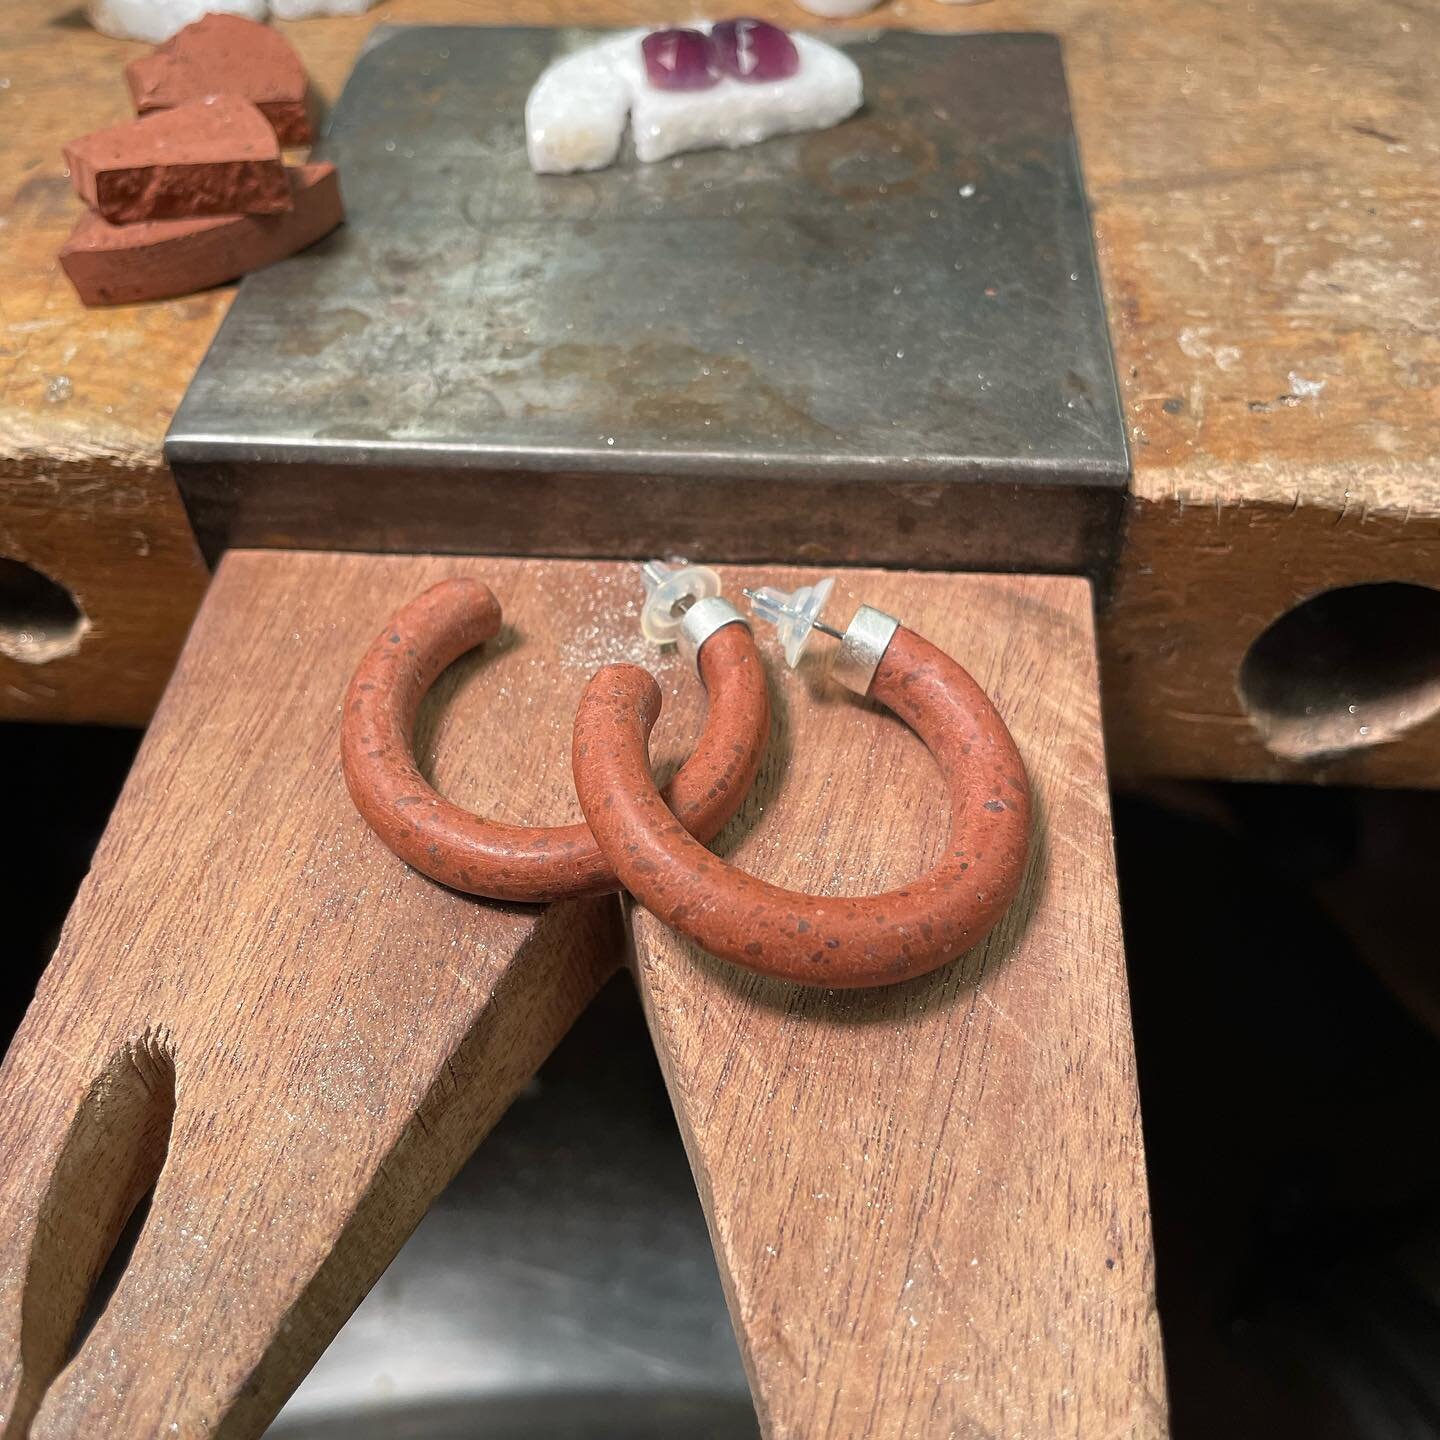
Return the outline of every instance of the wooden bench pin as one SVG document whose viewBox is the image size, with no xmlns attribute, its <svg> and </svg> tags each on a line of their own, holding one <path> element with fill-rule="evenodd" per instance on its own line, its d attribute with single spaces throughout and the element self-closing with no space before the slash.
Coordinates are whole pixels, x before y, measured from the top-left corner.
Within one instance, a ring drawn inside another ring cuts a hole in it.
<svg viewBox="0 0 1440 1440">
<path fill-rule="evenodd" d="M 648 672 L 631 665 L 610 665 L 596 674 L 582 696 L 574 728 L 573 756 L 577 793 L 594 836 L 622 882 L 650 911 L 715 955 L 779 979 L 826 987 L 864 987 L 907 980 L 947 963 L 983 940 L 1008 908 L 1021 883 L 1029 846 L 1030 792 L 1021 757 L 1005 723 L 984 691 L 956 661 L 882 611 L 862 605 L 844 633 L 822 624 L 819 616 L 833 580 L 791 592 L 746 590 L 758 614 L 777 626 L 789 664 L 795 667 L 813 630 L 840 641 L 831 674 L 848 688 L 885 704 L 913 729 L 938 761 L 950 792 L 950 841 L 943 859 L 923 877 L 887 894 L 864 897 L 814 897 L 783 889 L 721 862 L 670 817 L 650 774 L 646 743 L 660 708 L 660 690 Z"/>
</svg>

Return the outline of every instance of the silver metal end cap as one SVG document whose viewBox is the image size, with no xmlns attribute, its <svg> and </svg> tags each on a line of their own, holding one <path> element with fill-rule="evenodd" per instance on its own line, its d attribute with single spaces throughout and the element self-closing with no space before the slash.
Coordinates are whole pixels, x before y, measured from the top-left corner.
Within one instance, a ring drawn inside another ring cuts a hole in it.
<svg viewBox="0 0 1440 1440">
<path fill-rule="evenodd" d="M 747 620 L 730 602 L 719 596 L 710 596 L 696 600 L 684 614 L 677 638 L 680 650 L 692 668 L 698 673 L 698 655 L 705 642 L 719 630 L 736 622 L 750 628 Z"/>
<path fill-rule="evenodd" d="M 867 695 L 875 673 L 899 625 L 898 619 L 874 607 L 863 605 L 856 612 L 842 638 L 832 663 L 831 674 L 833 679 L 858 695 Z"/>
</svg>

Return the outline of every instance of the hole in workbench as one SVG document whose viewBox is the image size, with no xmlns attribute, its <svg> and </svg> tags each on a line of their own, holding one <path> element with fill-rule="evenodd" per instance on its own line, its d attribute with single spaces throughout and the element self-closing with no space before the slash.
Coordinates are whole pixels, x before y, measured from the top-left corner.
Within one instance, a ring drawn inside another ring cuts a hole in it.
<svg viewBox="0 0 1440 1440">
<path fill-rule="evenodd" d="M 1410 583 L 1382 582 L 1337 588 L 1320 593 L 1283 614 L 1252 643 L 1239 668 L 1238 689 L 1243 706 L 1273 754 L 1299 761 L 1322 759 L 1395 740 L 1440 710 L 1440 590 Z"/>
<path fill-rule="evenodd" d="M 65 587 L 33 566 L 9 557 L 0 557 L 0 653 L 24 663 L 42 664 L 72 653 L 78 648 L 90 622 L 73 594 Z"/>
</svg>

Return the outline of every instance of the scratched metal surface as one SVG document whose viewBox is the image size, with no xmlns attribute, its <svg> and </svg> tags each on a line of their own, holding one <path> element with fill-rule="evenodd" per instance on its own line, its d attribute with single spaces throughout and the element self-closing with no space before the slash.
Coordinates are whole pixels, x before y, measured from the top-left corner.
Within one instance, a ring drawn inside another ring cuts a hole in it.
<svg viewBox="0 0 1440 1440">
<path fill-rule="evenodd" d="M 321 466 L 332 478 L 355 466 L 385 483 L 445 471 L 482 484 L 495 475 L 637 476 L 701 482 L 964 484 L 1123 490 L 1129 464 L 1057 41 L 1042 35 L 937 36 L 888 32 L 841 37 L 865 72 L 864 111 L 835 130 L 640 166 L 632 158 L 595 175 L 537 178 L 526 166 L 522 116 L 527 90 L 553 56 L 592 37 L 575 31 L 404 26 L 378 32 L 347 84 L 321 148 L 340 168 L 349 222 L 321 246 L 248 279 L 176 416 L 167 446 L 209 549 L 224 543 L 314 543 L 352 543 L 320 495 L 285 501 L 288 467 Z M 866 505 L 854 508 L 859 541 L 838 544 L 846 559 L 895 559 L 865 551 Z M 368 544 L 412 543 L 399 513 Z"/>
</svg>

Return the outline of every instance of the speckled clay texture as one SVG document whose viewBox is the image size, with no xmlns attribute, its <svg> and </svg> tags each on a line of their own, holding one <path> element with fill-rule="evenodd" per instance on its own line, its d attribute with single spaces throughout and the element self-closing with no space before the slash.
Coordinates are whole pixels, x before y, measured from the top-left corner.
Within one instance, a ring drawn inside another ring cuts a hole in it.
<svg viewBox="0 0 1440 1440">
<path fill-rule="evenodd" d="M 236 95 L 216 95 L 195 100 L 81 137 L 65 147 L 65 156 L 77 194 L 95 211 L 112 224 L 245 214 L 276 214 L 294 207 L 275 129 L 256 106 Z"/>
<path fill-rule="evenodd" d="M 776 978 L 823 987 L 864 987 L 903 981 L 949 962 L 984 939 L 1012 902 L 1021 882 L 1029 847 L 1030 795 L 1021 757 L 1001 717 L 982 689 L 958 663 L 903 626 L 895 634 L 872 681 L 870 695 L 890 708 L 920 736 L 939 764 L 950 792 L 951 828 L 946 854 L 930 872 L 895 891 L 872 897 L 813 897 L 780 888 L 725 864 L 684 832 L 665 808 L 650 776 L 646 744 L 660 707 L 660 691 L 648 673 L 634 666 L 609 666 L 593 677 L 582 698 L 575 724 L 572 758 L 582 811 L 623 884 L 653 913 L 715 955 Z"/>
<path fill-rule="evenodd" d="M 210 13 L 186 27 L 151 54 L 132 61 L 124 72 L 137 111 L 142 114 L 167 109 L 222 92 L 238 95 L 255 105 L 273 128 L 280 144 L 289 146 L 310 144 L 314 138 L 308 110 L 308 82 L 298 55 L 279 31 L 236 14 Z"/>
<path fill-rule="evenodd" d="M 61 265 L 85 305 L 121 304 L 180 296 L 228 281 L 286 257 L 321 238 L 343 221 L 343 206 L 335 166 L 322 162 L 293 167 L 285 171 L 294 207 L 282 214 L 205 217 L 115 225 L 87 210 L 60 251 Z"/>
<path fill-rule="evenodd" d="M 586 825 L 527 827 L 490 822 L 445 800 L 422 778 L 412 756 L 413 727 L 420 702 L 438 675 L 460 655 L 496 636 L 502 613 L 493 592 L 477 580 L 457 579 L 439 583 L 400 610 L 371 645 L 353 678 L 345 702 L 341 736 L 343 769 L 353 800 L 372 829 L 396 855 L 431 878 L 459 890 L 501 900 L 543 901 L 615 890 L 620 883 Z M 763 667 L 749 630 L 741 623 L 718 630 L 699 650 L 699 667 L 709 698 L 706 726 L 695 749 L 657 803 L 673 823 L 705 840 L 713 838 L 739 807 L 757 772 L 769 732 L 769 702 Z"/>
</svg>

